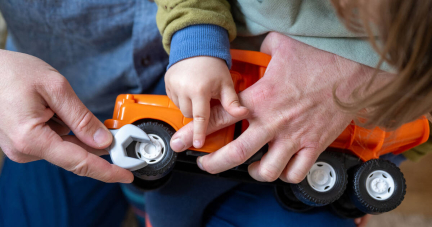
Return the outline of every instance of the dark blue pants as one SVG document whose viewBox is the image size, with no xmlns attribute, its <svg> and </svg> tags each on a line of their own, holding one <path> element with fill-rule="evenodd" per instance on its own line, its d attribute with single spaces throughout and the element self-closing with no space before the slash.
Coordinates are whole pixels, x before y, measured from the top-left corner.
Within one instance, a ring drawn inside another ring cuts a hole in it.
<svg viewBox="0 0 432 227">
<path fill-rule="evenodd" d="M 326 207 L 316 208 L 305 213 L 296 213 L 285 210 L 279 205 L 274 196 L 272 186 L 268 186 L 251 184 L 247 184 L 230 191 L 214 202 L 207 208 L 204 217 L 205 227 L 233 227 L 238 226 L 257 227 L 268 226 L 266 227 L 287 226 L 293 227 L 316 226 L 355 226 L 353 220 L 349 219 L 342 219 L 330 212 L 330 209 Z"/>
<path fill-rule="evenodd" d="M 43 160 L 24 164 L 15 163 L 6 157 L 0 177 L 0 226 L 5 227 L 25 226 L 46 227 L 54 226 L 58 227 L 77 226 L 119 226 L 123 219 L 128 207 L 127 201 L 123 195 L 121 190 L 118 184 L 108 184 L 88 178 L 78 176 L 53 165 Z"/>
</svg>

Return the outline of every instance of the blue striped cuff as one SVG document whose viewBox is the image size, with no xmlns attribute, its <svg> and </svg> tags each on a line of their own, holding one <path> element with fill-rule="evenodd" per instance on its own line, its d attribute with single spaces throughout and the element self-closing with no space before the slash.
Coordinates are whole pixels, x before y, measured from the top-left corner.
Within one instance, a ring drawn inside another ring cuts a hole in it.
<svg viewBox="0 0 432 227">
<path fill-rule="evenodd" d="M 231 68 L 230 44 L 227 30 L 217 25 L 205 24 L 200 24 L 187 27 L 176 32 L 173 36 L 171 42 L 171 48 L 168 68 L 177 62 L 184 59 L 197 56 L 208 56 L 220 58 L 226 61 L 228 68 Z"/>
</svg>

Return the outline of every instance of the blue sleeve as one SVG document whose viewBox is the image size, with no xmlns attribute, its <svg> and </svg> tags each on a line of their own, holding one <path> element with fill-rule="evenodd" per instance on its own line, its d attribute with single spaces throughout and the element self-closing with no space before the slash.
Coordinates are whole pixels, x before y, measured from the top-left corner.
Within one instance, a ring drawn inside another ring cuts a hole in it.
<svg viewBox="0 0 432 227">
<path fill-rule="evenodd" d="M 390 153 L 380 156 L 380 159 L 384 159 L 390 161 L 395 164 L 395 165 L 399 167 L 401 164 L 403 162 L 407 160 L 402 154 L 396 155 L 393 154 L 393 153 Z"/>
<path fill-rule="evenodd" d="M 207 24 L 201 24 L 199 25 L 195 25 L 184 28 L 174 33 L 171 42 L 171 48 L 168 68 L 177 62 L 184 59 L 197 56 L 208 56 L 220 58 L 226 61 L 228 68 L 231 68 L 231 62 L 230 47 L 229 36 L 227 30 L 219 26 Z"/>
</svg>

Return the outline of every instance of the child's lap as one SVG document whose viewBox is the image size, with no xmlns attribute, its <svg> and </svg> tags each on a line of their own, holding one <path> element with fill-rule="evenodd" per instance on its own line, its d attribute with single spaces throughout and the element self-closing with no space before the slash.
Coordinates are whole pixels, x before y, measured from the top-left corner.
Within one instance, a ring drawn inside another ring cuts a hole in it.
<svg viewBox="0 0 432 227">
<path fill-rule="evenodd" d="M 311 211 L 303 213 L 297 213 L 286 210 L 279 205 L 274 196 L 273 187 L 269 186 L 252 184 L 244 184 L 225 194 L 216 200 L 206 209 L 205 218 L 205 226 L 210 227 L 221 227 L 242 226 L 255 227 L 264 226 L 268 227 L 285 226 L 339 226 L 355 226 L 353 220 L 349 219 L 343 219 L 330 212 L 330 209 L 326 207 L 316 208 Z"/>
</svg>

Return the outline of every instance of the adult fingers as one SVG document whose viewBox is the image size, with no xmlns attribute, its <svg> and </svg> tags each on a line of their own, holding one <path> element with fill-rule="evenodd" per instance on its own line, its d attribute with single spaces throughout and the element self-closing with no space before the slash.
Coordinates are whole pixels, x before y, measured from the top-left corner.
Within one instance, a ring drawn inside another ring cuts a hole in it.
<svg viewBox="0 0 432 227">
<path fill-rule="evenodd" d="M 183 115 L 188 118 L 192 118 L 193 117 L 192 112 L 192 103 L 190 99 L 188 98 L 180 98 L 179 101 L 179 107 Z"/>
<path fill-rule="evenodd" d="M 310 148 L 304 148 L 299 151 L 293 156 L 279 178 L 282 180 L 289 183 L 300 183 L 306 176 L 308 172 L 316 161 L 321 152 L 317 152 L 316 149 Z"/>
<path fill-rule="evenodd" d="M 197 158 L 197 163 L 200 168 L 208 172 L 213 174 L 221 172 L 237 166 L 243 163 L 248 159 L 262 147 L 271 139 L 270 134 L 271 133 L 267 133 L 261 129 L 251 126 L 235 140 L 225 146 L 217 151 L 205 156 Z"/>
<path fill-rule="evenodd" d="M 96 149 L 89 146 L 80 141 L 76 136 L 68 135 L 64 135 L 66 136 L 62 136 L 63 141 L 67 141 L 77 145 L 79 146 L 88 152 L 92 153 L 98 156 L 110 154 L 109 153 L 107 150 L 103 149 Z"/>
<path fill-rule="evenodd" d="M 269 144 L 269 149 L 267 153 L 263 156 L 261 160 L 253 163 L 248 167 L 249 173 L 252 177 L 258 181 L 267 182 L 272 182 L 278 179 L 285 168 L 288 162 L 293 155 L 298 149 L 298 146 L 294 143 L 290 141 L 276 141 Z"/>
<path fill-rule="evenodd" d="M 245 115 L 248 113 L 248 109 L 240 104 L 240 102 L 238 96 L 236 92 L 232 86 L 225 86 L 222 88 L 221 95 L 221 103 L 224 108 L 229 114 L 233 116 L 238 117 Z"/>
<path fill-rule="evenodd" d="M 49 106 L 61 119 L 74 133 L 81 141 L 90 146 L 96 148 L 105 148 L 111 144 L 112 140 L 112 135 L 108 130 L 84 105 L 79 99 L 66 79 L 62 76 L 55 72 L 53 72 L 50 79 L 47 79 L 48 83 L 43 84 L 42 86 L 38 87 L 38 91 L 42 96 Z"/>
<path fill-rule="evenodd" d="M 245 119 L 248 116 L 238 117 L 234 117 L 224 110 L 224 108 L 220 105 L 216 105 L 211 108 L 210 115 L 206 135 L 208 135 L 220 129 L 228 126 L 233 124 L 238 121 Z M 192 121 L 177 131 L 173 136 L 170 143 L 171 148 L 176 152 L 180 152 L 192 146 L 193 138 L 194 122 Z"/>
<path fill-rule="evenodd" d="M 204 98 L 198 97 L 197 98 L 193 100 L 193 120 L 194 124 L 193 139 L 193 146 L 196 148 L 200 148 L 204 145 L 206 135 L 207 127 L 210 115 L 210 100 Z"/>
<path fill-rule="evenodd" d="M 58 135 L 41 135 L 45 138 L 50 138 L 50 140 L 46 140 L 45 143 L 42 143 L 38 150 L 39 150 L 40 157 L 56 165 L 81 176 L 90 177 L 102 181 L 111 183 L 114 182 L 131 183 L 133 180 L 133 176 L 131 172 L 109 163 L 105 160 L 92 153 L 87 152 L 84 148 L 72 142 L 66 141 L 69 140 L 74 140 L 67 136 L 65 141 L 61 139 Z"/>
</svg>

